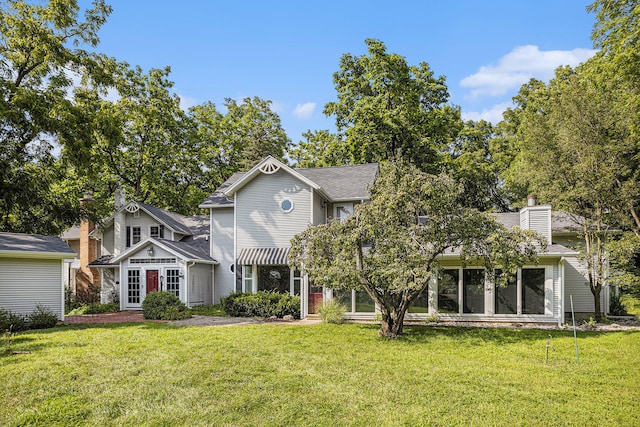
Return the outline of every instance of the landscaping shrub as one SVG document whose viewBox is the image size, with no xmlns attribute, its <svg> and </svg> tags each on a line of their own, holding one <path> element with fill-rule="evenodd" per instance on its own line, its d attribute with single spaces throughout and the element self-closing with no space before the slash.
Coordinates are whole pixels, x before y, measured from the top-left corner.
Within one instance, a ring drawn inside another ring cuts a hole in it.
<svg viewBox="0 0 640 427">
<path fill-rule="evenodd" d="M 344 305 L 341 304 L 336 300 L 333 299 L 326 302 L 319 308 L 318 313 L 322 321 L 326 323 L 341 324 L 345 322 L 344 315 L 347 309 Z"/>
<path fill-rule="evenodd" d="M 15 332 L 22 331 L 28 329 L 26 320 L 22 315 L 14 313 L 9 310 L 0 309 L 0 332 L 10 331 Z"/>
<path fill-rule="evenodd" d="M 262 291 L 255 294 L 238 292 L 225 297 L 221 298 L 221 305 L 227 315 L 237 317 L 270 317 L 275 316 L 281 318 L 289 314 L 298 320 L 300 317 L 300 297 L 278 292 L 266 292 Z"/>
<path fill-rule="evenodd" d="M 45 306 L 37 305 L 33 312 L 30 313 L 27 317 L 27 325 L 29 329 L 46 329 L 51 328 L 56 326 L 58 319 L 56 315 L 52 310 Z"/>
<path fill-rule="evenodd" d="M 628 314 L 620 296 L 620 295 L 611 294 L 610 299 L 610 309 L 609 311 L 611 315 L 616 316 L 624 316 Z"/>
<path fill-rule="evenodd" d="M 148 294 L 142 304 L 143 315 L 146 319 L 159 320 L 179 320 L 191 317 L 188 309 L 185 304 L 180 301 L 172 292 L 153 292 Z"/>
</svg>

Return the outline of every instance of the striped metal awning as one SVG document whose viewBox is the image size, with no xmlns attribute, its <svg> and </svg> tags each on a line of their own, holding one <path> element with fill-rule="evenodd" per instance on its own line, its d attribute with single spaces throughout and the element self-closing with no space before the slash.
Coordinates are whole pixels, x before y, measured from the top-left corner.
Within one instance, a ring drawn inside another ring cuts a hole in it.
<svg viewBox="0 0 640 427">
<path fill-rule="evenodd" d="M 290 248 L 264 247 L 257 247 L 255 248 L 246 248 L 241 250 L 238 257 L 237 263 L 241 265 L 284 265 L 288 264 L 288 257 Z"/>
</svg>

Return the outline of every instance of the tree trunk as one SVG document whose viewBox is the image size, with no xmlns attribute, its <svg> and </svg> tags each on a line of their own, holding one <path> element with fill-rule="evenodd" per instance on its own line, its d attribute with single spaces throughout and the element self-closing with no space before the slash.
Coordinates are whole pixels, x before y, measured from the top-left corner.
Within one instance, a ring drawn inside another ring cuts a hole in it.
<svg viewBox="0 0 640 427">
<path fill-rule="evenodd" d="M 602 320 L 602 313 L 600 297 L 601 293 L 601 285 L 600 285 L 594 288 L 592 287 L 591 286 L 591 290 L 594 297 L 594 316 L 597 322 L 598 321 Z"/>
<path fill-rule="evenodd" d="M 381 329 L 378 335 L 388 338 L 397 338 L 398 336 L 403 334 L 403 329 L 404 317 L 407 310 L 399 310 L 401 311 L 392 310 L 390 311 L 383 308 L 382 312 Z"/>
</svg>

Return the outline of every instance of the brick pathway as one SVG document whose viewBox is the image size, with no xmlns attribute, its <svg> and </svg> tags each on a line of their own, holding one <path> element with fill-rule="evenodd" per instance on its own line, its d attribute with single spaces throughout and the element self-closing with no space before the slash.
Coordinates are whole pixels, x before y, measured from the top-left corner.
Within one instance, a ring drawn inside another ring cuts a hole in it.
<svg viewBox="0 0 640 427">
<path fill-rule="evenodd" d="M 64 324 L 81 324 L 104 323 L 133 322 L 148 322 L 152 320 L 144 319 L 142 312 L 122 311 L 123 312 L 112 313 L 92 314 L 65 316 Z"/>
</svg>

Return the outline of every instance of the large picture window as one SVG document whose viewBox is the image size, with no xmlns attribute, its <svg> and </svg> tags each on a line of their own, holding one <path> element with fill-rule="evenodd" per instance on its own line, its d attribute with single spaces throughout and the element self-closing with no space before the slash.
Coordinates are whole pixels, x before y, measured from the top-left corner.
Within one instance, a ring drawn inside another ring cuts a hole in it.
<svg viewBox="0 0 640 427">
<path fill-rule="evenodd" d="M 459 269 L 449 269 L 443 271 L 442 276 L 438 282 L 438 311 L 441 313 L 459 313 L 459 293 L 458 289 L 459 277 Z"/>
<path fill-rule="evenodd" d="M 128 302 L 130 304 L 139 304 L 140 302 L 141 283 L 140 280 L 140 270 L 128 270 L 127 275 Z"/>
<path fill-rule="evenodd" d="M 499 286 L 495 283 L 495 314 L 517 314 L 517 282 L 515 277 L 510 280 L 506 286 Z M 502 270 L 496 270 L 496 278 L 499 278 L 502 273 Z"/>
<path fill-rule="evenodd" d="M 269 291 L 290 294 L 290 268 L 285 265 L 262 266 L 258 266 L 258 291 Z"/>
<path fill-rule="evenodd" d="M 463 313 L 471 313 L 480 314 L 484 313 L 485 281 L 485 274 L 483 269 L 465 269 L 463 272 Z"/>
<path fill-rule="evenodd" d="M 180 298 L 180 286 L 179 269 L 167 269 L 166 272 L 166 291 L 173 293 L 176 297 Z"/>
<path fill-rule="evenodd" d="M 522 268 L 522 314 L 545 314 L 545 268 Z"/>
</svg>

